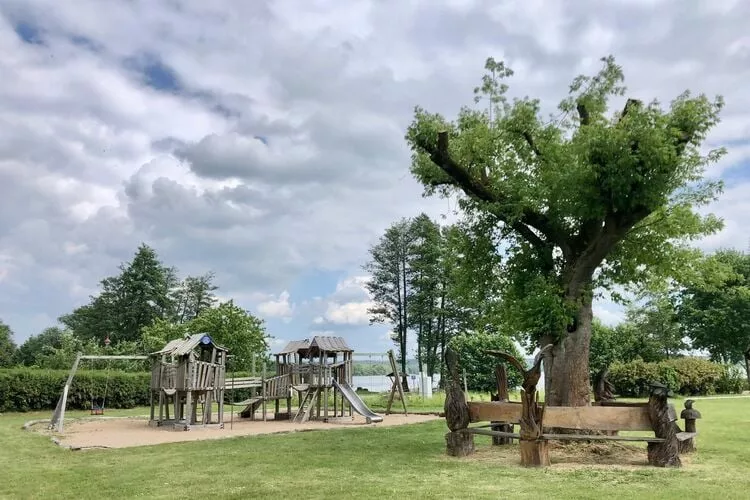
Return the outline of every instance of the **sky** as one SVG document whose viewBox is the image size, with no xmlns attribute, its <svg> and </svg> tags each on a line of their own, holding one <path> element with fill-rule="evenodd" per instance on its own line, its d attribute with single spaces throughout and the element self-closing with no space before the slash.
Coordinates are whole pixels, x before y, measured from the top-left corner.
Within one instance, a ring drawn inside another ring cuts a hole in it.
<svg viewBox="0 0 750 500">
<path fill-rule="evenodd" d="M 722 121 L 707 139 L 706 148 L 726 146 L 730 152 L 706 174 L 726 180 L 725 193 L 709 210 L 725 219 L 725 230 L 696 244 L 707 251 L 722 247 L 747 248 L 742 214 L 750 212 L 750 34 L 750 3 L 738 1 L 632 0 L 535 0 L 517 1 L 439 0 L 275 1 L 3 0 L 0 9 L 0 318 L 13 328 L 18 343 L 56 323 L 56 318 L 89 300 L 103 277 L 116 274 L 118 264 L 131 259 L 140 242 L 153 246 L 165 263 L 176 266 L 182 276 L 215 271 L 220 297 L 229 298 L 265 320 L 275 348 L 286 341 L 321 334 L 344 336 L 356 351 L 383 352 L 392 347 L 386 325 L 368 325 L 369 298 L 363 287 L 368 249 L 394 220 L 424 212 L 437 220 L 449 219 L 456 205 L 451 200 L 422 197 L 422 189 L 409 173 L 410 155 L 404 136 L 416 105 L 453 117 L 462 105 L 472 105 L 472 90 L 479 82 L 487 56 L 504 60 L 515 72 L 509 94 L 537 96 L 551 112 L 577 74 L 597 72 L 600 57 L 613 54 L 625 70 L 628 97 L 668 102 L 686 89 L 726 98 Z M 622 308 L 601 300 L 594 312 L 610 325 L 622 319 Z"/>
</svg>

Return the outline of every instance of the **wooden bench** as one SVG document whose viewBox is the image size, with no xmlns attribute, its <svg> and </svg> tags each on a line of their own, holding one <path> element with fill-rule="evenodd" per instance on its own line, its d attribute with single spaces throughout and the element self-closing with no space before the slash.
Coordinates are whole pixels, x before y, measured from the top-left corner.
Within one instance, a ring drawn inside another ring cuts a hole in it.
<svg viewBox="0 0 750 500">
<path fill-rule="evenodd" d="M 650 420 L 648 402 L 628 403 L 619 402 L 615 404 L 605 403 L 587 407 L 548 407 L 544 409 L 544 427 L 549 428 L 611 432 L 628 431 L 656 431 Z M 505 432 L 488 429 L 503 424 L 521 424 L 522 406 L 520 402 L 467 402 L 471 423 L 490 421 L 495 423 L 468 427 L 463 431 L 475 434 L 520 439 L 520 433 Z M 625 441 L 659 443 L 665 442 L 666 438 L 651 436 L 580 434 L 562 434 L 542 433 L 541 438 L 548 440 Z M 678 431 L 675 427 L 675 436 L 678 441 L 684 441 L 695 437 L 698 433 Z M 673 406 L 669 405 L 670 422 L 676 422 L 676 413 Z"/>
<path fill-rule="evenodd" d="M 446 350 L 445 360 L 449 373 L 445 405 L 446 423 L 451 432 L 445 435 L 448 455 L 465 456 L 474 452 L 473 434 L 493 436 L 493 444 L 509 443 L 513 438 L 519 440 L 522 465 L 549 466 L 548 441 L 553 440 L 639 441 L 647 442 L 648 463 L 662 467 L 680 467 L 679 453 L 694 451 L 695 420 L 701 416 L 692 406 L 692 401 L 687 401 L 682 416 L 685 420 L 685 433 L 679 428 L 674 407 L 666 402 L 671 393 L 664 385 L 654 383 L 648 402 L 632 403 L 605 401 L 582 407 L 548 406 L 538 402 L 536 387 L 541 375 L 541 365 L 544 354 L 553 347 L 549 345 L 542 348 L 529 370 L 521 362 L 509 354 L 497 351 L 486 351 L 504 359 L 523 374 L 521 402 L 498 401 L 492 402 L 467 402 L 460 382 L 457 354 L 450 349 Z M 653 436 L 613 435 L 620 431 L 651 431 Z M 520 425 L 520 433 L 512 432 L 512 426 Z M 500 381 L 498 376 L 498 397 L 503 391 Z M 471 427 L 471 423 L 489 422 L 489 424 Z"/>
</svg>

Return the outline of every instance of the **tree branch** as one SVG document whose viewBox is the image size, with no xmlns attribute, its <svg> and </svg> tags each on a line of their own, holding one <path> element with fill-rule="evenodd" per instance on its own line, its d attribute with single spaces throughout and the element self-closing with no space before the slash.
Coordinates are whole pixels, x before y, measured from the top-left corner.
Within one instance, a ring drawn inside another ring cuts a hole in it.
<svg viewBox="0 0 750 500">
<path fill-rule="evenodd" d="M 452 185 L 460 188 L 468 195 L 473 198 L 490 204 L 490 212 L 513 229 L 530 244 L 538 250 L 543 251 L 549 250 L 551 243 L 567 248 L 568 244 L 564 236 L 555 229 L 546 215 L 525 207 L 517 220 L 512 217 L 502 209 L 491 205 L 509 205 L 513 200 L 505 194 L 495 192 L 484 182 L 475 178 L 463 167 L 454 161 L 448 150 L 448 143 L 449 137 L 447 131 L 440 131 L 438 135 L 437 145 L 432 144 L 428 141 L 417 139 L 416 144 L 426 152 L 434 163 L 454 181 L 440 181 L 432 183 L 433 186 L 442 185 Z M 540 232 L 545 240 L 535 233 L 532 228 Z"/>
</svg>

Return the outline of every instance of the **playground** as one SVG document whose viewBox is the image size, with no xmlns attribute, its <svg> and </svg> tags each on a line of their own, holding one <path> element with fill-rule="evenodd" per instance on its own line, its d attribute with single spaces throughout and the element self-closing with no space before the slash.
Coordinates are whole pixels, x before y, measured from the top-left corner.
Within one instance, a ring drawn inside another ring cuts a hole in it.
<svg viewBox="0 0 750 500">
<path fill-rule="evenodd" d="M 57 435 L 57 440 L 61 446 L 74 449 L 99 448 L 119 448 L 179 442 L 221 439 L 235 437 L 334 429 L 343 429 L 360 428 L 367 425 L 365 418 L 356 414 L 352 420 L 334 423 L 312 420 L 300 424 L 285 420 L 274 421 L 270 413 L 267 421 L 260 420 L 240 419 L 220 430 L 197 427 L 188 432 L 166 432 L 162 429 L 148 425 L 148 417 L 140 417 L 86 418 L 67 423 L 63 435 Z M 378 427 L 385 427 L 426 422 L 441 418 L 434 414 L 395 414 L 382 417 L 383 421 L 374 425 Z M 36 426 L 35 431 L 52 436 L 43 426 Z"/>
</svg>

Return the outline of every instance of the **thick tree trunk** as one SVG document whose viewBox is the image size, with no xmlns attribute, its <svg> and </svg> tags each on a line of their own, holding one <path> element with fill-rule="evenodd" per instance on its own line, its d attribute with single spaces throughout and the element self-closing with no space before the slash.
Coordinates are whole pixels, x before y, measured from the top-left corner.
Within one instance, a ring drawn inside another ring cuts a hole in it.
<svg viewBox="0 0 750 500">
<path fill-rule="evenodd" d="M 592 304 L 590 298 L 585 298 L 578 311 L 575 329 L 571 332 L 566 332 L 560 342 L 556 343 L 551 351 L 544 359 L 545 387 L 545 403 L 551 406 L 588 406 L 590 401 L 589 352 L 593 319 Z M 551 343 L 550 336 L 542 339 L 541 346 Z"/>
</svg>

